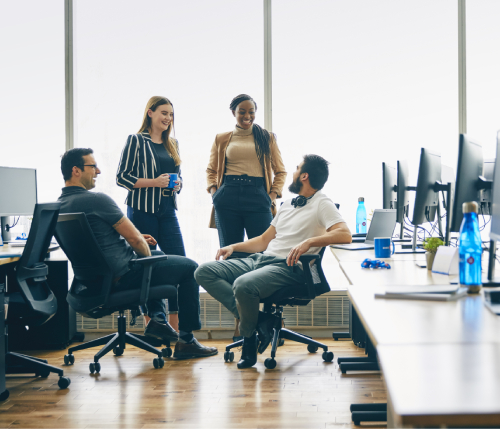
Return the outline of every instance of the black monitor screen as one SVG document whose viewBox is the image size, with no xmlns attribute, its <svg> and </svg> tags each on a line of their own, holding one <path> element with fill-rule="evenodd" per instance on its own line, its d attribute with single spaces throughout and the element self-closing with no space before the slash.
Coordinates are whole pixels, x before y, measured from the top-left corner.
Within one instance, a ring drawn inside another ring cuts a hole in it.
<svg viewBox="0 0 500 429">
<path fill-rule="evenodd" d="M 450 230 L 453 232 L 459 232 L 463 217 L 462 206 L 464 202 L 480 201 L 480 193 L 478 189 L 478 180 L 483 172 L 483 159 L 482 146 L 465 135 L 461 133 L 459 141 L 459 147 L 455 194 L 453 204 L 453 211 L 451 221 L 451 226 Z"/>
<path fill-rule="evenodd" d="M 414 225 L 419 225 L 425 222 L 434 222 L 436 210 L 438 203 L 438 193 L 433 190 L 436 183 L 441 181 L 441 155 L 430 151 L 422 147 L 421 152 L 414 208 L 412 223 Z"/>
<path fill-rule="evenodd" d="M 396 209 L 397 197 L 395 189 L 397 185 L 397 179 L 396 168 L 387 164 L 387 163 L 382 162 L 383 178 L 383 209 Z"/>
<path fill-rule="evenodd" d="M 409 192 L 408 188 L 409 184 L 409 172 L 408 165 L 406 161 L 398 161 L 397 166 L 397 222 L 402 223 L 404 222 L 404 217 L 408 215 L 409 205 Z"/>
<path fill-rule="evenodd" d="M 37 202 L 36 169 L 20 168 L 0 167 L 0 216 L 29 216 L 33 215 L 34 207 Z"/>
<path fill-rule="evenodd" d="M 491 215 L 491 221 L 490 238 L 493 240 L 500 240 L 500 165 L 495 163 L 492 188 Z M 500 154 L 500 130 L 497 135 L 497 145 L 496 156 L 498 161 Z"/>
</svg>

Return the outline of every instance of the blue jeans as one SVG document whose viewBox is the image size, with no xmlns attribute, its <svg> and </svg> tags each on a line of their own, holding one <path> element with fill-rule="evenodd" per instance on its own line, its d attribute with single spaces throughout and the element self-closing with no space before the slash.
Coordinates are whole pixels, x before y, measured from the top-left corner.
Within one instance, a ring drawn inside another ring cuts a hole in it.
<svg viewBox="0 0 500 429">
<path fill-rule="evenodd" d="M 271 211 L 271 199 L 266 191 L 263 178 L 255 178 L 257 183 L 253 185 L 242 185 L 225 181 L 217 191 L 213 194 L 213 202 L 215 209 L 215 219 L 219 237 L 220 247 L 224 247 L 228 245 L 244 241 L 245 231 L 248 239 L 261 235 L 268 229 L 273 218 Z"/>
<path fill-rule="evenodd" d="M 157 240 L 160 249 L 164 254 L 171 255 L 186 256 L 182 235 L 173 202 L 173 198 L 163 196 L 157 213 L 147 213 L 143 211 L 135 209 L 129 206 L 127 208 L 127 216 L 142 234 L 149 234 Z M 169 311 L 178 311 L 178 307 L 177 300 L 170 298 L 168 302 Z M 156 249 L 156 246 L 150 246 L 151 250 Z"/>
<path fill-rule="evenodd" d="M 194 277 L 194 273 L 198 266 L 196 262 L 188 258 L 171 254 L 167 260 L 158 262 L 153 265 L 150 286 L 169 284 L 178 286 L 179 310 L 179 329 L 188 332 L 201 329 L 199 293 L 199 287 Z M 138 264 L 119 279 L 112 289 L 116 290 L 123 290 L 139 288 L 142 282 L 143 266 Z M 159 300 L 149 300 L 147 303 L 147 314 L 151 317 L 158 313 L 165 313 L 166 308 L 164 298 Z M 162 251 L 152 251 L 152 255 L 163 255 Z"/>
</svg>

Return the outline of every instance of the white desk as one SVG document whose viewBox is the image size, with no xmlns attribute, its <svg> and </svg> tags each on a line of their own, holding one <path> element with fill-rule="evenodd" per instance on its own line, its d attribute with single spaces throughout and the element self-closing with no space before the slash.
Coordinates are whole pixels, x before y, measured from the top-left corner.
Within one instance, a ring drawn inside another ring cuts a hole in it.
<svg viewBox="0 0 500 429">
<path fill-rule="evenodd" d="M 366 255 L 352 256 L 350 251 L 332 249 L 350 283 L 348 294 L 352 304 L 377 351 L 381 369 L 384 374 L 388 395 L 388 423 L 390 427 L 411 426 L 438 426 L 442 424 L 462 426 L 500 426 L 500 317 L 494 315 L 484 307 L 482 295 L 471 295 L 454 302 L 441 302 L 375 299 L 374 292 L 383 290 L 385 285 L 418 285 L 449 284 L 449 277 L 432 273 L 426 269 L 418 268 L 412 258 L 422 255 L 393 255 L 399 258 L 391 261 L 392 269 L 363 269 L 360 264 Z"/>
</svg>

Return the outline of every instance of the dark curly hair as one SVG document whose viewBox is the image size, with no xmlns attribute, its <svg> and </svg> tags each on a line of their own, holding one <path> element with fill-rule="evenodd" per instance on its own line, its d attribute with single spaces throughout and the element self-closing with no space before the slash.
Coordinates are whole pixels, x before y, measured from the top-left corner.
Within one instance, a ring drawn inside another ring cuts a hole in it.
<svg viewBox="0 0 500 429">
<path fill-rule="evenodd" d="M 308 173 L 310 186 L 314 189 L 321 190 L 324 186 L 328 179 L 329 175 L 329 162 L 320 156 L 312 154 L 308 154 L 303 156 L 303 164 L 301 168 L 301 173 Z"/>
<path fill-rule="evenodd" d="M 270 142 L 272 137 L 276 142 L 276 137 L 274 133 L 271 133 L 260 126 L 254 123 L 252 131 L 253 133 L 255 143 L 255 147 L 258 158 L 261 165 L 264 169 L 264 165 L 266 158 L 271 158 L 270 147 Z M 255 110 L 257 110 L 257 103 L 253 99 L 253 98 L 246 94 L 241 94 L 235 97 L 234 97 L 229 106 L 231 111 L 235 112 L 239 104 L 244 101 L 251 101 L 255 106 Z"/>
</svg>

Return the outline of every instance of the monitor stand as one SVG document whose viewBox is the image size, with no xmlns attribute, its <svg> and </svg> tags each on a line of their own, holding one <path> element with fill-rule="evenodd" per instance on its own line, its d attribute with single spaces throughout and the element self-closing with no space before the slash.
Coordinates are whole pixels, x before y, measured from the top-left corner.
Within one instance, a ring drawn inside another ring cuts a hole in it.
<svg viewBox="0 0 500 429">
<path fill-rule="evenodd" d="M 7 242 L 11 241 L 11 237 L 10 228 L 9 224 L 10 218 L 9 216 L 2 216 L 0 217 L 1 231 L 2 239 L 4 243 Z"/>
<path fill-rule="evenodd" d="M 423 249 L 420 249 L 416 247 L 417 233 L 417 227 L 415 224 L 414 229 L 413 237 L 411 249 L 403 249 L 396 251 L 395 250 L 395 254 L 412 254 L 423 253 L 427 252 Z"/>
<path fill-rule="evenodd" d="M 500 278 L 495 278 L 494 274 L 495 270 L 496 254 L 496 240 L 490 240 L 489 251 L 489 259 L 488 272 L 487 279 L 483 279 L 483 287 L 500 287 Z"/>
<path fill-rule="evenodd" d="M 410 242 L 412 241 L 411 238 L 404 238 L 404 219 L 403 222 L 400 223 L 400 231 L 399 238 L 392 238 L 392 241 L 395 243 Z"/>
</svg>

